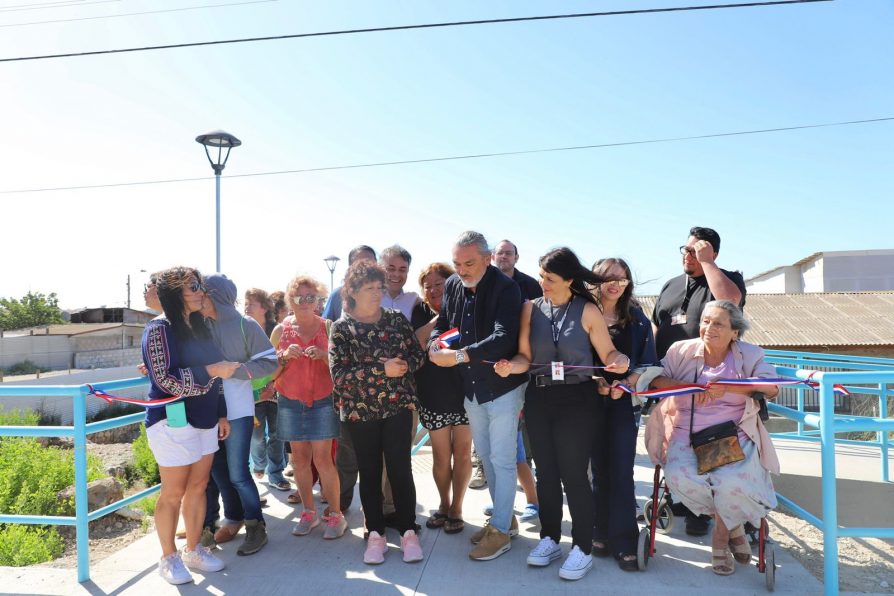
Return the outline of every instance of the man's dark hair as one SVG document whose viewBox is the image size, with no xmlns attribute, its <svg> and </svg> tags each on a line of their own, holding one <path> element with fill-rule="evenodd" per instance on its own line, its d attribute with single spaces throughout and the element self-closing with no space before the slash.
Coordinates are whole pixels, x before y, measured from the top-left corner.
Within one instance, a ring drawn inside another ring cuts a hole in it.
<svg viewBox="0 0 894 596">
<path fill-rule="evenodd" d="M 689 232 L 689 236 L 694 237 L 698 240 L 703 240 L 709 242 L 712 246 L 715 253 L 719 253 L 721 240 L 719 235 L 714 229 L 703 227 L 692 227 Z"/>
<path fill-rule="evenodd" d="M 367 252 L 372 253 L 374 261 L 377 257 L 375 250 L 369 246 L 365 245 L 360 245 L 355 247 L 349 252 L 348 259 L 348 266 L 352 265 L 360 253 Z"/>
<path fill-rule="evenodd" d="M 504 239 L 500 241 L 495 245 L 494 250 L 496 253 L 496 246 L 504 242 L 508 243 L 513 247 L 516 256 L 518 255 L 518 251 L 517 247 L 514 243 L 507 239 Z"/>
</svg>

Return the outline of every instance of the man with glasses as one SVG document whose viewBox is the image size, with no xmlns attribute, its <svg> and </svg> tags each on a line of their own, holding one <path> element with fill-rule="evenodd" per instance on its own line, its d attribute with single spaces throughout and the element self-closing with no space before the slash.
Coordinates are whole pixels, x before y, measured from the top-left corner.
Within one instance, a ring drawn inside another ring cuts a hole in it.
<svg viewBox="0 0 894 596">
<path fill-rule="evenodd" d="M 719 268 L 715 262 L 720 246 L 720 235 L 712 228 L 692 227 L 686 244 L 679 248 L 682 258 L 683 274 L 666 282 L 659 295 L 652 314 L 652 322 L 658 358 L 662 360 L 672 343 L 698 337 L 702 310 L 706 303 L 713 300 L 728 300 L 744 308 L 746 292 L 745 282 L 741 273 Z M 709 532 L 710 516 L 696 516 L 681 504 L 675 505 L 675 514 L 679 510 L 686 515 L 686 531 L 688 535 L 701 536 Z"/>
</svg>

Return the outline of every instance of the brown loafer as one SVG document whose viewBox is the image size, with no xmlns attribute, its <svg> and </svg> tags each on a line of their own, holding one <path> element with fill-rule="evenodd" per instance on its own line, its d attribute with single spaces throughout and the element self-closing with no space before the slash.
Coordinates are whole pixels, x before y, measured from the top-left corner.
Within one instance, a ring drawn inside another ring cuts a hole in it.
<svg viewBox="0 0 894 596">
<path fill-rule="evenodd" d="M 236 524 L 224 524 L 214 533 L 214 540 L 218 545 L 233 540 L 243 526 L 243 522 L 239 522 Z"/>
</svg>

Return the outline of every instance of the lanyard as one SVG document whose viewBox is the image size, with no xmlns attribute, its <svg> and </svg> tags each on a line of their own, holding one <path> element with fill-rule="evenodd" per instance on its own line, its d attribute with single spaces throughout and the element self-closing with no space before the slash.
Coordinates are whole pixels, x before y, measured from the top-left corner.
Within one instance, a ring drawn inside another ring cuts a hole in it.
<svg viewBox="0 0 894 596">
<path fill-rule="evenodd" d="M 561 319 L 557 321 L 555 317 L 555 309 L 551 301 L 549 302 L 550 306 L 550 315 L 552 336 L 555 347 L 558 347 L 560 337 L 572 300 L 573 302 L 574 296 L 567 302 Z"/>
</svg>

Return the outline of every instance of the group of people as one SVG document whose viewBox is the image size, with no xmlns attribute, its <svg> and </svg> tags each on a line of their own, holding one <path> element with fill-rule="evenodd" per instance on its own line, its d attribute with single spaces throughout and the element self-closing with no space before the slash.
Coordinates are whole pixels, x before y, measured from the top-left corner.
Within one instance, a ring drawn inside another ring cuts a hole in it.
<svg viewBox="0 0 894 596">
<path fill-rule="evenodd" d="M 366 528 L 365 564 L 383 564 L 387 553 L 386 526 L 398 530 L 404 562 L 422 561 L 411 450 L 419 421 L 431 435 L 434 480 L 441 501 L 425 525 L 452 535 L 464 531 L 463 501 L 472 473 L 473 444 L 492 503 L 486 525 L 471 535 L 471 560 L 490 561 L 508 551 L 520 525 L 514 509 L 517 481 L 526 489 L 525 521 L 540 520 L 540 541 L 527 556 L 528 565 L 543 567 L 564 556 L 558 576 L 571 581 L 585 577 L 597 557 L 614 557 L 622 570 L 636 571 L 637 520 L 633 467 L 644 390 L 725 379 L 774 376 L 759 347 L 743 342 L 745 289 L 742 275 L 716 266 L 721 239 L 713 229 L 694 227 L 681 251 L 684 273 L 664 284 L 650 320 L 636 300 L 631 269 L 622 258 L 605 258 L 586 268 L 567 246 L 551 250 L 539 259 L 539 282 L 517 270 L 518 248 L 506 239 L 492 249 L 480 232 L 465 232 L 453 243 L 450 263 L 431 263 L 418 276 L 421 295 L 405 290 L 412 255 L 396 244 L 378 254 L 365 244 L 350 251 L 344 283 L 325 300 L 326 288 L 308 275 L 294 278 L 280 297 L 253 288 L 245 294 L 245 315 L 236 310 L 236 286 L 225 276 L 178 266 L 152 275 L 146 301 L 156 298 L 163 314 L 148 324 L 143 337 L 143 360 L 151 381 L 150 398 L 184 397 L 165 406 L 147 409 L 147 434 L 162 475 L 156 522 L 163 553 L 158 572 L 171 584 L 191 581 L 189 570 L 218 571 L 225 566 L 208 548 L 246 531 L 237 555 L 257 553 L 267 542 L 260 496 L 252 474 L 285 491 L 291 487 L 285 475 L 287 449 L 297 490 L 288 500 L 303 507 L 292 533 L 303 537 L 324 522 L 323 539 L 338 539 L 348 528 L 343 512 L 351 506 L 357 479 Z M 752 557 L 743 524 L 757 524 L 776 504 L 770 475 L 780 469 L 752 391 L 772 398 L 778 390 L 772 384 L 747 387 L 712 386 L 707 392 L 664 399 L 649 414 L 645 437 L 649 456 L 663 467 L 674 498 L 687 510 L 687 533 L 707 534 L 713 519 L 712 570 L 724 576 Z M 731 423 L 739 457 L 707 469 L 692 445 L 699 430 Z M 563 506 L 566 501 L 572 518 L 571 546 L 566 555 L 560 545 Z M 181 509 L 185 527 L 186 546 L 178 552 L 173 541 Z M 312 488 L 318 476 L 326 510 L 318 515 Z"/>
</svg>

